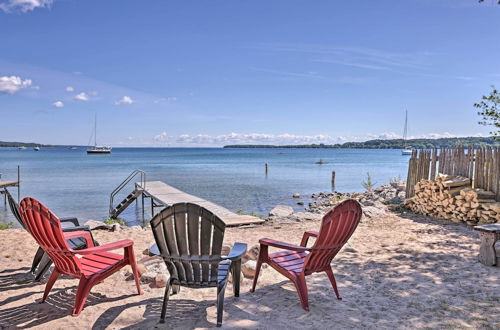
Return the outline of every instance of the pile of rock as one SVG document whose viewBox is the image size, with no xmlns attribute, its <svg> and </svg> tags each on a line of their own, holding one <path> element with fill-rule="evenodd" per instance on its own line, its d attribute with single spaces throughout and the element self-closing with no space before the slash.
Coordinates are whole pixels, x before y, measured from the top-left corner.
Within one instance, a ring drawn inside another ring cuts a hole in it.
<svg viewBox="0 0 500 330">
<path fill-rule="evenodd" d="M 141 283 L 147 284 L 148 282 L 153 287 L 161 288 L 166 286 L 170 277 L 165 263 L 160 256 L 149 256 L 149 250 L 145 250 L 143 254 L 148 255 L 137 262 L 139 276 Z M 255 276 L 256 268 L 256 262 L 259 252 L 259 245 L 255 245 L 251 248 L 250 248 L 242 258 L 242 264 L 241 269 L 242 275 L 240 278 L 242 282 L 246 278 L 252 278 Z M 133 273 L 129 265 L 122 270 L 122 274 L 126 277 L 127 280 L 133 280 Z M 222 248 L 222 255 L 228 255 L 231 249 L 231 246 L 225 244 Z M 232 277 L 230 274 L 229 278 L 229 282 L 232 282 Z M 265 264 L 262 268 L 266 268 Z"/>
</svg>

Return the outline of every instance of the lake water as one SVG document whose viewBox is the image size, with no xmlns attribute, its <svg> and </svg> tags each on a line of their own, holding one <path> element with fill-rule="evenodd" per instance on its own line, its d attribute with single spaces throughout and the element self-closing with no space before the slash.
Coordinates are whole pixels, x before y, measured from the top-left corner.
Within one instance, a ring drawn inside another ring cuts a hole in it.
<svg viewBox="0 0 500 330">
<path fill-rule="evenodd" d="M 21 169 L 21 197 L 28 196 L 37 198 L 60 216 L 77 216 L 80 220 L 92 219 L 101 220 L 107 218 L 110 192 L 134 169 L 143 169 L 147 174 L 147 181 L 160 180 L 191 194 L 196 195 L 219 204 L 233 211 L 240 210 L 266 215 L 277 204 L 289 205 L 299 210 L 304 208 L 296 204 L 298 200 L 292 198 L 292 194 L 300 193 L 306 206 L 312 193 L 332 191 L 331 172 L 336 171 L 336 191 L 363 191 L 361 183 L 369 171 L 375 183 L 382 184 L 388 183 L 391 178 L 406 177 L 409 156 L 401 156 L 401 150 L 331 149 L 234 149 L 212 148 L 114 148 L 111 155 L 87 155 L 84 148 L 73 150 L 66 148 L 43 148 L 38 153 L 32 149 L 0 148 L 0 171 L 2 180 L 15 180 L 18 164 Z M 134 203 L 121 215 L 130 225 L 142 219 L 141 209 Z M 0 207 L 0 223 L 15 221 L 1 200 Z M 264 170 L 264 163 L 270 164 L 268 174 Z M 320 159 L 326 160 L 327 164 L 314 164 Z M 131 192 L 132 187 L 123 193 Z"/>
</svg>

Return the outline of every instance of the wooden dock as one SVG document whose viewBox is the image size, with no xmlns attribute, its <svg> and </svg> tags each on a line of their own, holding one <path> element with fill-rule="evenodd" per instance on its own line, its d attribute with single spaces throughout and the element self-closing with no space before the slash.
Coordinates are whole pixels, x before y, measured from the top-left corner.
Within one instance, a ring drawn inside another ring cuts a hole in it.
<svg viewBox="0 0 500 330">
<path fill-rule="evenodd" d="M 143 194 L 147 197 L 152 198 L 157 205 L 166 206 L 172 205 L 172 204 L 185 202 L 194 203 L 204 207 L 219 217 L 228 226 L 233 226 L 263 223 L 265 220 L 249 215 L 239 215 L 219 205 L 201 198 L 184 192 L 161 181 L 148 181 L 143 188 L 140 183 L 136 183 L 136 187 L 143 190 Z"/>
</svg>

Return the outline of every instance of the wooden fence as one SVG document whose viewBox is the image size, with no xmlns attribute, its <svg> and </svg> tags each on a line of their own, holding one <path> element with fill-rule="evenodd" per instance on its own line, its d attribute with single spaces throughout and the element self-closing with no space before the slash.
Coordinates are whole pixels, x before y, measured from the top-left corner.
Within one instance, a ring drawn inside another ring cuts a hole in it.
<svg viewBox="0 0 500 330">
<path fill-rule="evenodd" d="M 473 183 L 473 188 L 481 188 L 485 190 L 494 192 L 496 195 L 496 200 L 500 202 L 500 147 L 473 147 L 467 148 L 449 148 L 426 150 L 414 150 L 409 162 L 406 190 L 406 195 L 408 199 L 414 195 L 414 187 L 416 183 L 423 179 L 435 179 L 438 173 L 453 175 L 458 175 L 470 178 Z"/>
</svg>

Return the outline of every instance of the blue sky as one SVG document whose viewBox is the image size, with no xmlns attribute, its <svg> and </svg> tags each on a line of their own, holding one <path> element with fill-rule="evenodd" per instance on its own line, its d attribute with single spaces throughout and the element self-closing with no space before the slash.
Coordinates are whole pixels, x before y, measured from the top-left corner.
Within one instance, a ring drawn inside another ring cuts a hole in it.
<svg viewBox="0 0 500 330">
<path fill-rule="evenodd" d="M 64 144 L 87 144 L 92 131 L 94 114 L 98 117 L 98 142 L 118 146 L 216 146 L 231 143 L 328 143 L 394 137 L 402 135 L 405 108 L 409 111 L 409 135 L 424 137 L 486 135 L 488 128 L 477 125 L 478 118 L 472 105 L 494 85 L 500 86 L 500 8 L 493 0 L 480 4 L 475 0 L 382 0 L 378 1 L 290 0 L 243 1 L 237 0 L 130 1 L 126 0 L 0 0 L 0 140 Z"/>
</svg>

